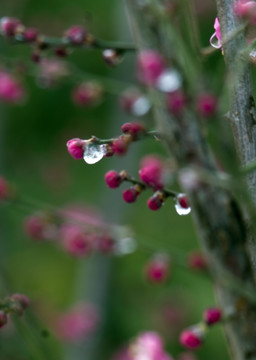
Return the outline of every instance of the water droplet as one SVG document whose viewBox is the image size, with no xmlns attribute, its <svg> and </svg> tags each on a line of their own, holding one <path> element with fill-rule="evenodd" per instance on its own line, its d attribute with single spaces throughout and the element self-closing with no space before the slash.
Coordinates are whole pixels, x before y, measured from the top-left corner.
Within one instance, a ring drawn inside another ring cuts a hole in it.
<svg viewBox="0 0 256 360">
<path fill-rule="evenodd" d="M 219 40 L 216 35 L 216 32 L 211 36 L 210 41 L 210 45 L 215 48 L 218 49 L 220 49 L 222 45 L 221 44 Z"/>
<path fill-rule="evenodd" d="M 86 145 L 86 146 L 83 157 L 85 162 L 88 164 L 94 164 L 101 160 L 106 153 L 107 152 L 106 145 L 104 144 L 96 144 L 92 142 L 88 142 Z"/>
<path fill-rule="evenodd" d="M 162 73 L 159 77 L 157 83 L 157 88 L 162 91 L 165 92 L 173 92 L 177 90 L 181 87 L 182 83 L 182 79 L 180 74 L 178 71 L 171 69 L 173 70 L 167 70 Z"/>
<path fill-rule="evenodd" d="M 179 215 L 187 215 L 191 212 L 191 208 L 190 206 L 187 198 L 186 195 L 182 194 L 179 194 L 176 199 L 175 207 L 176 211 Z"/>
<path fill-rule="evenodd" d="M 151 106 L 150 102 L 148 98 L 144 96 L 140 96 L 133 104 L 132 107 L 132 113 L 137 116 L 142 116 L 146 114 L 150 110 Z"/>
<path fill-rule="evenodd" d="M 132 253 L 136 250 L 137 246 L 137 243 L 135 239 L 130 237 L 126 237 L 119 240 L 115 243 L 115 246 L 114 253 L 119 256 L 127 255 Z"/>
</svg>

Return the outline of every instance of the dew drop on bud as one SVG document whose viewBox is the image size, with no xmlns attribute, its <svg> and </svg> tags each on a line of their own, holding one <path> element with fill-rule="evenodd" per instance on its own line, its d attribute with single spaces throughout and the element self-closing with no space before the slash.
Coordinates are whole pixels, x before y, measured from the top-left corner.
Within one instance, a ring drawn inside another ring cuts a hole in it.
<svg viewBox="0 0 256 360">
<path fill-rule="evenodd" d="M 135 239 L 131 237 L 127 237 L 119 240 L 115 243 L 114 253 L 119 256 L 127 255 L 133 253 L 135 250 L 136 252 L 137 244 L 137 243 Z"/>
<path fill-rule="evenodd" d="M 83 155 L 84 161 L 88 164 L 94 164 L 101 160 L 106 153 L 107 152 L 106 145 L 102 144 L 99 144 L 91 143 L 90 142 L 86 144 L 86 147 Z"/>
<path fill-rule="evenodd" d="M 134 102 L 131 109 L 133 114 L 137 116 L 142 116 L 149 112 L 151 106 L 150 102 L 148 98 L 144 96 L 141 96 Z"/>
<path fill-rule="evenodd" d="M 181 76 L 179 72 L 175 70 L 166 70 L 160 75 L 157 81 L 157 87 L 160 91 L 167 92 L 173 92 L 177 90 L 181 87 L 182 83 L 182 81 Z"/>
<path fill-rule="evenodd" d="M 191 206 L 189 205 L 189 201 L 186 196 L 187 195 L 181 194 L 179 194 L 176 199 L 175 205 L 175 209 L 178 214 L 181 215 L 188 215 L 191 211 Z"/>
</svg>

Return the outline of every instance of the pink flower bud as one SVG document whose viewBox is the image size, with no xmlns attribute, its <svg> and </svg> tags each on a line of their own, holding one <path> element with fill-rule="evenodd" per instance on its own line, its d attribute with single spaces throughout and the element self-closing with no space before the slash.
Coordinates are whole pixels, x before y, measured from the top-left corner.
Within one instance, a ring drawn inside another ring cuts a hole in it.
<svg viewBox="0 0 256 360">
<path fill-rule="evenodd" d="M 82 228 L 77 225 L 73 224 L 63 224 L 60 229 L 60 234 L 62 242 L 64 249 L 72 255 L 79 257 L 87 255 L 91 253 L 93 249 L 94 246 L 93 241 L 95 238 L 89 234 L 84 232 Z"/>
<path fill-rule="evenodd" d="M 161 189 L 163 186 L 163 179 L 162 181 L 163 175 L 163 165 L 161 161 L 155 157 L 151 156 L 150 157 L 146 157 L 147 161 L 142 162 L 142 166 L 140 170 L 139 171 L 139 176 L 142 181 L 149 186 L 153 187 L 155 189 Z"/>
<path fill-rule="evenodd" d="M 0 176 L 0 203 L 3 199 L 4 200 L 8 199 L 10 195 L 10 191 L 8 182 L 6 181 L 4 177 Z"/>
<path fill-rule="evenodd" d="M 204 313 L 203 318 L 204 316 L 204 321 L 205 321 L 207 325 L 212 325 L 220 321 L 222 316 L 222 312 L 221 309 L 217 308 L 209 308 L 205 310 Z"/>
<path fill-rule="evenodd" d="M 203 270 L 207 269 L 207 262 L 205 257 L 201 252 L 197 251 L 189 254 L 188 260 L 188 264 L 191 269 Z"/>
<path fill-rule="evenodd" d="M 132 138 L 133 141 L 138 140 L 138 138 L 146 132 L 146 129 L 144 125 L 138 122 L 134 122 L 132 123 L 126 123 L 122 125 L 121 129 L 124 134 L 129 134 L 133 137 Z"/>
<path fill-rule="evenodd" d="M 135 185 L 136 186 L 130 187 L 130 188 L 123 191 L 123 197 L 124 201 L 128 203 L 132 203 L 136 201 L 138 196 L 139 196 L 140 192 L 140 191 L 139 187 Z"/>
<path fill-rule="evenodd" d="M 101 253 L 108 254 L 113 252 L 114 246 L 114 241 L 110 236 L 106 235 L 100 235 L 102 236 L 98 236 L 97 241 L 97 250 L 101 252 Z"/>
<path fill-rule="evenodd" d="M 34 239 L 44 239 L 44 231 L 47 225 L 46 222 L 41 216 L 34 215 L 26 218 L 24 224 L 24 230 L 28 236 Z"/>
<path fill-rule="evenodd" d="M 190 207 L 190 205 L 188 197 L 186 195 L 180 194 L 179 196 L 178 194 L 177 200 L 177 204 L 178 202 L 179 206 L 185 209 L 191 208 Z"/>
<path fill-rule="evenodd" d="M 159 191 L 157 191 L 153 196 L 148 199 L 147 204 L 149 209 L 155 211 L 161 208 L 164 202 L 164 200 L 165 198 L 163 193 Z"/>
<path fill-rule="evenodd" d="M 83 27 L 78 25 L 74 25 L 76 26 L 73 26 L 66 31 L 64 35 L 72 44 L 77 45 L 82 45 L 85 41 L 87 34 L 87 30 Z"/>
<path fill-rule="evenodd" d="M 124 155 L 127 151 L 129 144 L 131 140 L 131 137 L 128 135 L 124 135 L 126 136 L 121 136 L 115 139 L 112 144 L 112 148 L 113 152 L 119 156 L 120 156 Z"/>
<path fill-rule="evenodd" d="M 196 105 L 198 113 L 203 116 L 205 117 L 209 117 L 215 114 L 217 107 L 217 100 L 215 96 L 209 93 L 204 93 L 199 95 L 196 101 Z"/>
<path fill-rule="evenodd" d="M 105 181 L 108 187 L 111 188 L 115 188 L 119 187 L 123 180 L 123 177 L 117 172 L 113 170 L 109 171 L 105 174 Z"/>
<path fill-rule="evenodd" d="M 26 310 L 30 304 L 30 300 L 29 299 L 26 295 L 18 293 L 11 295 L 11 297 L 10 297 L 13 301 L 18 302 L 21 306 L 23 310 Z"/>
<path fill-rule="evenodd" d="M 17 103 L 21 101 L 24 97 L 25 93 L 23 88 L 22 87 L 12 75 L 5 71 L 0 71 L 0 100 L 1 100 L 7 103 Z"/>
<path fill-rule="evenodd" d="M 14 36 L 16 31 L 19 25 L 20 26 L 21 24 L 19 19 L 8 17 L 4 17 L 0 19 L 0 31 L 3 35 L 8 36 Z"/>
<path fill-rule="evenodd" d="M 181 345 L 189 349 L 196 349 L 201 346 L 203 339 L 201 329 L 196 326 L 187 329 L 182 332 L 180 336 L 180 341 Z"/>
<path fill-rule="evenodd" d="M 167 94 L 166 101 L 167 110 L 171 112 L 176 115 L 180 114 L 185 107 L 187 102 L 187 99 L 185 95 L 182 91 L 179 90 L 171 93 L 169 93 Z"/>
<path fill-rule="evenodd" d="M 28 42 L 35 42 L 37 40 L 38 34 L 38 30 L 34 28 L 29 28 L 25 29 L 25 30 L 23 34 L 24 40 Z"/>
<path fill-rule="evenodd" d="M 137 60 L 137 71 L 138 77 L 141 82 L 146 85 L 151 86 L 155 85 L 160 75 L 161 75 L 165 68 L 164 60 L 161 54 L 153 50 L 144 50 L 139 53 Z"/>
<path fill-rule="evenodd" d="M 255 18 L 256 12 L 256 3 L 253 1 L 243 0 L 239 0 L 234 3 L 233 8 L 234 12 L 236 16 L 241 17 L 245 19 L 250 21 L 251 20 L 254 18 Z"/>
<path fill-rule="evenodd" d="M 162 283 L 166 281 L 169 275 L 170 271 L 170 267 L 169 258 L 164 254 L 158 254 L 151 259 L 146 266 L 145 273 L 148 280 L 154 283 Z"/>
<path fill-rule="evenodd" d="M 0 310 L 0 328 L 1 328 L 6 325 L 8 320 L 8 316 L 7 315 L 4 311 Z"/>
<path fill-rule="evenodd" d="M 66 145 L 67 145 L 67 149 L 71 156 L 76 159 L 82 159 L 86 145 L 86 140 L 83 140 L 79 138 L 74 138 L 70 140 L 69 140 Z"/>
<path fill-rule="evenodd" d="M 102 87 L 98 83 L 90 82 L 85 82 L 73 88 L 72 97 L 73 101 L 76 105 L 83 106 L 88 106 L 95 105 L 101 99 L 102 95 Z"/>
</svg>

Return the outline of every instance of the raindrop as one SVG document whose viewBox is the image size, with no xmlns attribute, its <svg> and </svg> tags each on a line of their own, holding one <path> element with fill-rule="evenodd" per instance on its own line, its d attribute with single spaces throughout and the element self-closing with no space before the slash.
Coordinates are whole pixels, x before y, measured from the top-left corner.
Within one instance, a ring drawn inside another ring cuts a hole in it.
<svg viewBox="0 0 256 360">
<path fill-rule="evenodd" d="M 191 211 L 191 207 L 190 207 L 188 199 L 187 199 L 186 195 L 182 194 L 179 194 L 176 199 L 175 207 L 176 211 L 179 215 L 188 215 Z"/>
<path fill-rule="evenodd" d="M 146 114 L 150 110 L 151 106 L 150 102 L 148 98 L 144 96 L 141 96 L 134 102 L 131 109 L 133 114 L 137 116 L 142 116 Z"/>
<path fill-rule="evenodd" d="M 94 164 L 101 160 L 106 153 L 107 152 L 106 145 L 104 144 L 96 144 L 92 142 L 90 142 L 86 144 L 86 146 L 83 157 L 85 162 L 88 164 Z"/>
<path fill-rule="evenodd" d="M 167 70 L 162 73 L 159 77 L 157 83 L 157 88 L 162 91 L 165 92 L 173 92 L 177 90 L 181 87 L 182 83 L 182 79 L 180 73 L 177 71 L 173 69 L 169 70 Z"/>
<path fill-rule="evenodd" d="M 220 49 L 222 45 L 216 35 L 216 32 L 211 36 L 210 41 L 210 45 L 215 48 L 218 49 Z"/>
<path fill-rule="evenodd" d="M 115 243 L 115 247 L 114 252 L 115 254 L 120 256 L 127 255 L 132 253 L 136 250 L 137 246 L 137 243 L 135 239 L 131 237 L 127 237 L 121 239 Z"/>
</svg>

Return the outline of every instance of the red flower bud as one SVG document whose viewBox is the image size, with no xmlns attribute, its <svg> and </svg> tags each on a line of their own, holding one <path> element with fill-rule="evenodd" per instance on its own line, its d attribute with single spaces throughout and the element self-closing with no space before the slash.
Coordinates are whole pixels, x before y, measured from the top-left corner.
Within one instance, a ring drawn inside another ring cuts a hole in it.
<svg viewBox="0 0 256 360">
<path fill-rule="evenodd" d="M 203 316 L 205 321 L 207 325 L 212 325 L 220 321 L 222 316 L 222 312 L 221 309 L 217 308 L 209 308 L 207 309 L 206 309 Z"/>
<path fill-rule="evenodd" d="M 111 188 L 115 188 L 119 187 L 123 180 L 123 177 L 117 172 L 113 170 L 109 171 L 105 174 L 105 181 L 108 187 Z"/>
</svg>

